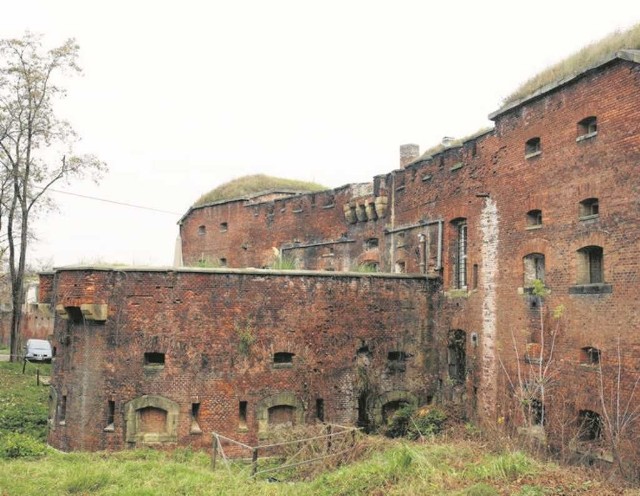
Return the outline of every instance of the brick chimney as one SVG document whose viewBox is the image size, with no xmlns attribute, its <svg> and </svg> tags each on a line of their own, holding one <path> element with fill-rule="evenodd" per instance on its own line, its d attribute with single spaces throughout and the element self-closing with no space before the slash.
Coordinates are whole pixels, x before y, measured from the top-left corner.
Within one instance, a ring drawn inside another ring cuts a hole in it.
<svg viewBox="0 0 640 496">
<path fill-rule="evenodd" d="M 413 144 L 406 144 L 400 146 L 400 167 L 405 168 L 408 164 L 412 162 L 419 157 L 420 153 L 419 149 L 419 145 Z"/>
</svg>

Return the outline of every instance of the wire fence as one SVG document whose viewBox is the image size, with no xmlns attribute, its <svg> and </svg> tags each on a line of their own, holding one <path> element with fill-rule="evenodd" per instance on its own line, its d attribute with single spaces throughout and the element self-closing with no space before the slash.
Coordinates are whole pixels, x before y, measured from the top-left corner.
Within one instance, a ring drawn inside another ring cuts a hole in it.
<svg viewBox="0 0 640 496">
<path fill-rule="evenodd" d="M 306 466 L 329 463 L 333 465 L 339 464 L 341 458 L 346 457 L 355 449 L 362 435 L 359 428 L 324 423 L 299 428 L 277 429 L 270 433 L 269 444 L 264 444 L 252 446 L 227 437 L 217 432 L 212 432 L 212 453 L 211 462 L 214 471 L 221 461 L 229 469 L 231 461 L 227 453 L 232 451 L 234 460 L 249 461 L 249 477 L 253 478 L 278 472 L 287 476 L 294 471 L 296 476 L 305 475 L 300 473 L 300 469 Z"/>
</svg>

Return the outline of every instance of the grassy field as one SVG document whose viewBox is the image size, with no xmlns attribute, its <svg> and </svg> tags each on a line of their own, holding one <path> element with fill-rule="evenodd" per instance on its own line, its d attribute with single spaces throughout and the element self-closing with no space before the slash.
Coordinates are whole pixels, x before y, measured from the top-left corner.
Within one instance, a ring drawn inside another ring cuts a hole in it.
<svg viewBox="0 0 640 496">
<path fill-rule="evenodd" d="M 42 441 L 46 424 L 47 388 L 35 384 L 35 366 L 28 367 L 26 376 L 21 374 L 21 364 L 0 363 L 0 458 L 0 496 L 41 494 L 54 495 L 392 495 L 464 495 L 477 496 L 500 495 L 593 495 L 640 494 L 608 484 L 582 469 L 559 467 L 553 464 L 539 462 L 519 451 L 493 451 L 486 448 L 479 439 L 444 440 L 439 438 L 420 443 L 384 439 L 380 437 L 365 437 L 358 449 L 358 459 L 335 469 L 325 471 L 306 480 L 299 480 L 295 474 L 274 473 L 275 481 L 249 479 L 249 466 L 238 462 L 228 467 L 223 464 L 212 472 L 208 454 L 182 449 L 169 453 L 150 450 L 132 450 L 115 453 L 61 453 L 45 447 Z M 22 451 L 5 449 L 16 431 L 23 433 L 16 445 L 29 448 Z"/>
</svg>

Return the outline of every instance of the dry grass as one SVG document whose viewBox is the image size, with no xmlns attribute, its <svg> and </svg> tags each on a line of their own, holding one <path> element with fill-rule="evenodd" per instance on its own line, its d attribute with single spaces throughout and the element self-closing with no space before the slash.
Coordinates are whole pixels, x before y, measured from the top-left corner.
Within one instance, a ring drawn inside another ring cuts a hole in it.
<svg viewBox="0 0 640 496">
<path fill-rule="evenodd" d="M 441 143 L 430 148 L 426 150 L 422 153 L 420 157 L 417 161 L 423 160 L 430 156 L 432 156 L 442 152 L 449 148 L 453 148 L 461 146 L 466 142 L 478 137 L 492 130 L 492 127 L 483 127 L 472 133 L 468 135 L 461 138 L 452 140 L 450 145 L 446 147 Z"/>
<path fill-rule="evenodd" d="M 554 81 L 573 75 L 622 49 L 640 49 L 640 22 L 624 32 L 617 31 L 598 41 L 587 46 L 560 62 L 548 68 L 527 81 L 503 101 L 504 106 L 531 94 Z"/>
<path fill-rule="evenodd" d="M 241 177 L 228 182 L 204 194 L 194 203 L 194 207 L 221 201 L 246 197 L 254 194 L 271 190 L 279 190 L 299 192 L 309 192 L 327 190 L 328 188 L 320 184 L 292 179 L 279 178 L 261 174 Z"/>
</svg>

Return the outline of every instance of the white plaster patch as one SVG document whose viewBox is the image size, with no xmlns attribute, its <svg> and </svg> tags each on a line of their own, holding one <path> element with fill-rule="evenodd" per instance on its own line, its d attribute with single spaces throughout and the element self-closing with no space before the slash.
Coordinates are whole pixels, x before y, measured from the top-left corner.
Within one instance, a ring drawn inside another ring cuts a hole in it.
<svg viewBox="0 0 640 496">
<path fill-rule="evenodd" d="M 498 270 L 498 255 L 499 221 L 497 204 L 491 198 L 487 198 L 481 214 L 480 224 L 482 235 L 482 245 L 481 249 L 483 282 L 482 286 L 484 298 L 482 308 L 482 355 L 483 359 L 482 376 L 482 401 L 486 416 L 485 418 L 491 418 L 495 415 L 496 395 L 496 357 L 495 353 L 496 333 L 496 282 Z"/>
</svg>

